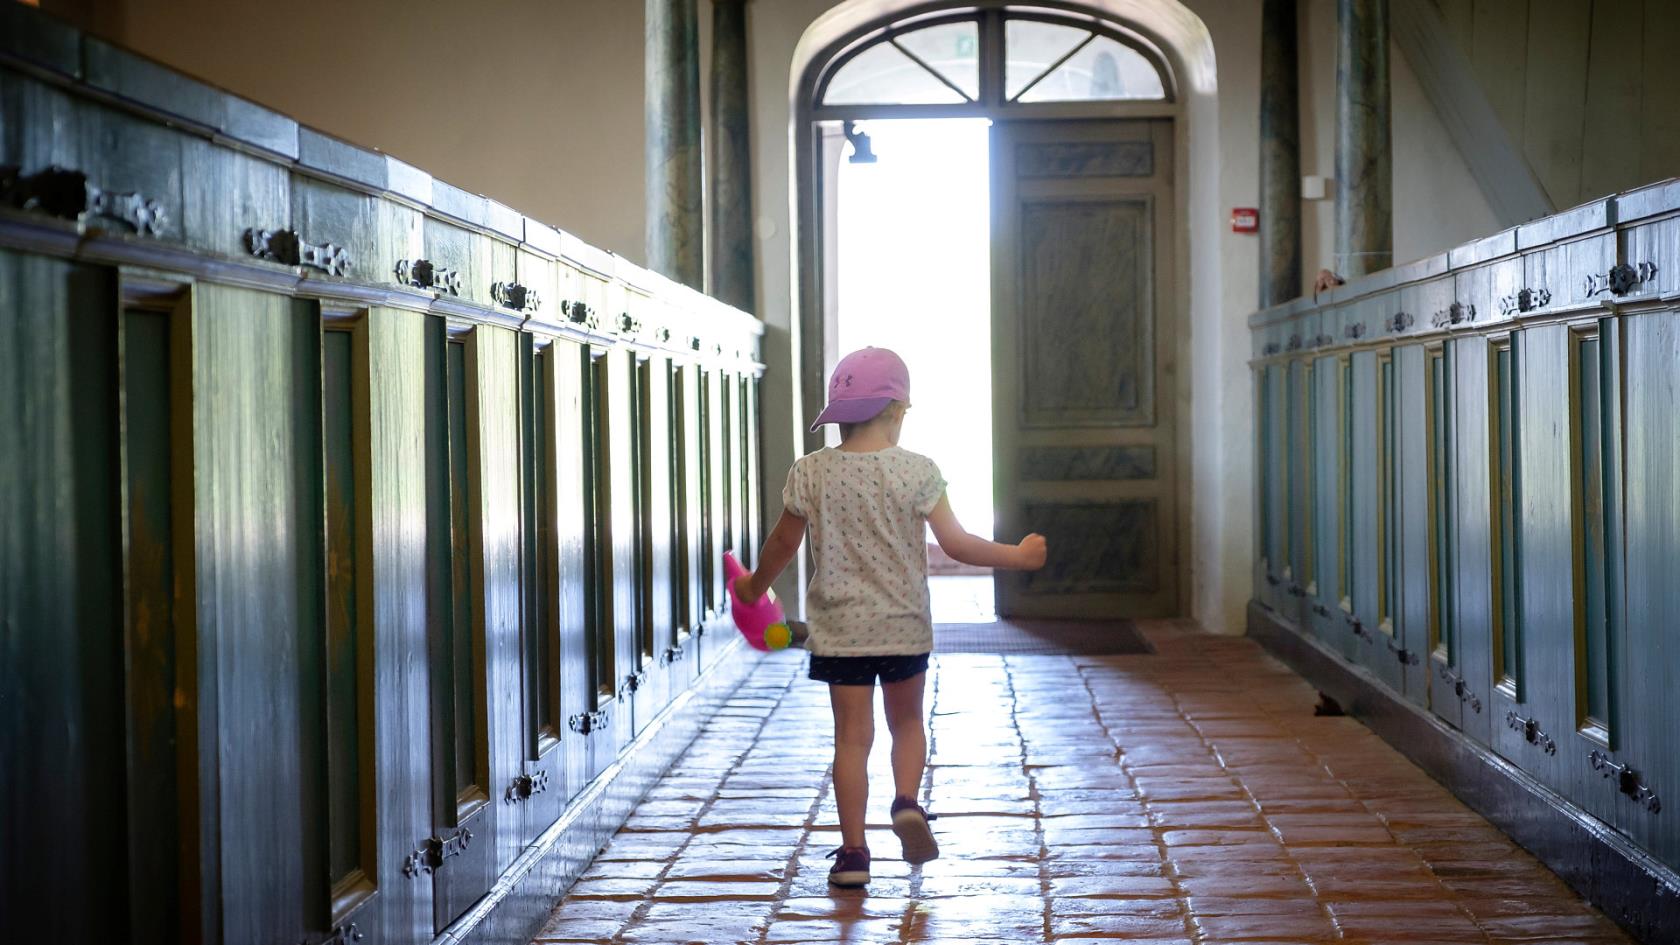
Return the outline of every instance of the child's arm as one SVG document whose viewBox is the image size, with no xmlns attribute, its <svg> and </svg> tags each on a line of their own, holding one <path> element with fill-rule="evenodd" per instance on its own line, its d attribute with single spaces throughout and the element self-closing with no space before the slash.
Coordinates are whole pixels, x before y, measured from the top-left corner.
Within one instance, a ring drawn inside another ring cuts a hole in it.
<svg viewBox="0 0 1680 945">
<path fill-rule="evenodd" d="M 807 527 L 806 519 L 784 509 L 776 524 L 766 539 L 759 555 L 757 567 L 752 573 L 737 581 L 736 592 L 744 603 L 752 603 L 763 595 L 797 554 Z"/>
<path fill-rule="evenodd" d="M 955 561 L 975 566 L 1019 570 L 1036 570 L 1044 566 L 1047 552 L 1046 539 L 1037 533 L 1029 534 L 1017 545 L 1006 545 L 981 538 L 966 531 L 956 519 L 947 497 L 942 495 L 927 520 L 941 549 Z"/>
</svg>

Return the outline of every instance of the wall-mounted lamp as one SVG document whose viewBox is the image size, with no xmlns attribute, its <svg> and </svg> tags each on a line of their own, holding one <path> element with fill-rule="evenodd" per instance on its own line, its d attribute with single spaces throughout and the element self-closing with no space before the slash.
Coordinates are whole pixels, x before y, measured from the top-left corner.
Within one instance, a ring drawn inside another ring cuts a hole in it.
<svg viewBox="0 0 1680 945">
<path fill-rule="evenodd" d="M 871 164 L 877 162 L 877 157 L 872 151 L 870 139 L 866 133 L 856 130 L 854 121 L 848 119 L 844 124 L 844 135 L 852 146 L 853 152 L 849 158 L 849 162 L 855 164 Z"/>
</svg>

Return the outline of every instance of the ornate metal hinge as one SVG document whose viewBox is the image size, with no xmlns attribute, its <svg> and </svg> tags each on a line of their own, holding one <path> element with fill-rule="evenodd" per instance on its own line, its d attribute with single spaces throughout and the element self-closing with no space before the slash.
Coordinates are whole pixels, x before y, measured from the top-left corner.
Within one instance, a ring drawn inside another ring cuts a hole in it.
<svg viewBox="0 0 1680 945">
<path fill-rule="evenodd" d="M 1344 330 L 1345 337 L 1356 340 L 1364 336 L 1366 329 L 1364 323 L 1356 323 L 1345 325 Z"/>
<path fill-rule="evenodd" d="M 419 259 L 414 261 L 402 260 L 396 264 L 395 273 L 399 283 L 413 287 L 432 290 L 456 296 L 460 295 L 461 281 L 460 273 L 455 270 L 434 266 L 429 260 Z"/>
<path fill-rule="evenodd" d="M 1395 655 L 1398 662 L 1404 665 L 1414 666 L 1419 664 L 1420 660 L 1419 655 L 1415 652 L 1398 645 L 1394 639 L 1390 638 L 1386 641 L 1388 649 Z"/>
<path fill-rule="evenodd" d="M 1648 262 L 1641 262 L 1635 266 L 1624 262 L 1616 265 L 1604 275 L 1590 274 L 1585 278 L 1585 294 L 1589 297 L 1608 290 L 1614 297 L 1627 294 L 1655 276 L 1658 270 L 1655 264 Z"/>
<path fill-rule="evenodd" d="M 1552 299 L 1551 293 L 1546 288 L 1528 288 L 1524 287 L 1513 294 L 1500 299 L 1499 304 L 1502 314 L 1508 316 L 1533 311 L 1549 305 Z"/>
<path fill-rule="evenodd" d="M 1312 609 L 1315 614 L 1323 618 L 1329 618 L 1331 613 L 1327 605 L 1320 601 L 1314 603 Z"/>
<path fill-rule="evenodd" d="M 648 676 L 646 668 L 626 676 L 623 680 L 619 689 L 618 694 L 621 698 L 629 694 L 635 693 L 646 683 Z"/>
<path fill-rule="evenodd" d="M 662 327 L 656 332 L 655 336 L 661 344 L 668 344 L 672 336 L 671 330 L 667 327 Z"/>
<path fill-rule="evenodd" d="M 641 330 L 641 323 L 639 319 L 634 318 L 628 313 L 621 313 L 618 323 L 618 330 L 624 334 L 639 334 Z"/>
<path fill-rule="evenodd" d="M 1482 703 L 1478 696 L 1467 687 L 1461 675 L 1453 671 L 1448 667 L 1443 665 L 1438 667 L 1439 676 L 1445 681 L 1452 683 L 1455 694 L 1461 703 L 1468 704 L 1478 715 L 1482 710 Z"/>
<path fill-rule="evenodd" d="M 1508 727 L 1521 733 L 1526 741 L 1541 748 L 1548 755 L 1556 755 L 1556 745 L 1554 740 L 1541 729 L 1536 719 L 1520 717 L 1514 710 L 1508 710 L 1506 720 Z"/>
<path fill-rule="evenodd" d="M 17 166 L 0 167 L 0 201 L 30 211 L 39 211 L 55 217 L 81 222 L 88 216 L 102 217 L 126 224 L 139 235 L 160 236 L 167 221 L 167 213 L 158 202 L 139 193 L 107 191 L 89 182 L 86 173 L 57 166 L 50 166 L 31 175 L 23 176 Z"/>
<path fill-rule="evenodd" d="M 1367 644 L 1373 644 L 1376 640 L 1364 626 L 1362 622 L 1356 615 L 1349 613 L 1344 613 L 1344 619 L 1350 630 L 1355 636 L 1360 638 Z"/>
<path fill-rule="evenodd" d="M 1265 580 L 1268 585 L 1274 586 L 1278 586 L 1281 582 L 1280 578 L 1269 572 L 1265 576 Z"/>
<path fill-rule="evenodd" d="M 464 853 L 474 839 L 470 829 L 460 828 L 446 838 L 435 835 L 424 840 L 421 846 L 406 858 L 402 871 L 405 876 L 411 879 L 423 874 L 429 875 L 442 867 L 447 859 Z"/>
<path fill-rule="evenodd" d="M 344 277 L 353 265 L 346 249 L 333 243 L 313 244 L 305 241 L 293 230 L 271 230 L 251 228 L 245 231 L 246 246 L 251 255 L 290 266 L 302 266 L 320 270 L 330 275 Z"/>
<path fill-rule="evenodd" d="M 679 645 L 669 647 L 659 656 L 659 666 L 669 666 L 683 660 L 686 654 L 684 648 Z"/>
<path fill-rule="evenodd" d="M 1414 317 L 1409 313 L 1402 311 L 1396 314 L 1388 321 L 1387 326 L 1390 332 L 1397 333 L 1403 332 L 1411 327 L 1415 321 Z"/>
<path fill-rule="evenodd" d="M 1297 582 L 1292 581 L 1287 588 L 1287 592 L 1290 596 L 1299 598 L 1305 596 L 1306 592 L 1305 588 Z"/>
<path fill-rule="evenodd" d="M 504 803 L 521 803 L 534 795 L 546 791 L 549 781 L 548 769 L 541 769 L 534 773 L 516 775 L 505 790 Z"/>
<path fill-rule="evenodd" d="M 521 284 L 509 282 L 497 282 L 491 286 L 491 297 L 502 306 L 517 311 L 535 311 L 540 305 L 540 298 L 535 291 Z"/>
<path fill-rule="evenodd" d="M 1593 769 L 1600 772 L 1606 778 L 1615 777 L 1619 791 L 1644 807 L 1652 814 L 1660 813 L 1661 803 L 1655 792 L 1648 786 L 1644 784 L 1638 771 L 1629 765 L 1620 765 L 1611 761 L 1608 753 L 1595 749 L 1589 753 L 1589 761 Z"/>
<path fill-rule="evenodd" d="M 568 721 L 568 727 L 573 731 L 582 735 L 586 736 L 606 726 L 609 720 L 608 715 L 604 710 L 597 710 L 578 714 L 571 716 Z"/>
<path fill-rule="evenodd" d="M 1439 328 L 1470 322 L 1474 320 L 1476 315 L 1475 305 L 1468 305 L 1455 301 L 1446 308 L 1435 312 L 1431 321 L 1432 327 Z"/>
<path fill-rule="evenodd" d="M 324 940 L 320 945 L 351 945 L 364 939 L 365 935 L 353 921 L 334 930 L 331 936 Z"/>
<path fill-rule="evenodd" d="M 1269 357 L 1280 353 L 1282 347 L 1276 342 L 1267 342 L 1262 349 L 1262 356 Z"/>
<path fill-rule="evenodd" d="M 702 349 L 702 339 L 698 336 L 690 336 L 687 340 L 688 347 L 693 351 L 698 352 Z"/>
<path fill-rule="evenodd" d="M 561 312 L 571 323 L 583 325 L 590 328 L 596 327 L 595 310 L 586 303 L 580 300 L 570 300 L 561 302 Z"/>
<path fill-rule="evenodd" d="M 1291 335 L 1286 345 L 1286 350 L 1292 352 L 1300 350 L 1303 346 L 1303 340 L 1300 334 Z"/>
</svg>

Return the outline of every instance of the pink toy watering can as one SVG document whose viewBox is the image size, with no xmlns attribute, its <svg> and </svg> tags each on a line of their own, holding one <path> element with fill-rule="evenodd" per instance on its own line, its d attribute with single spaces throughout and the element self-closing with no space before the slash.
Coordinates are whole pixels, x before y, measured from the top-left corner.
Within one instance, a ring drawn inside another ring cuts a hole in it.
<svg viewBox="0 0 1680 945">
<path fill-rule="evenodd" d="M 767 590 L 761 598 L 750 604 L 742 601 L 736 592 L 736 581 L 750 574 L 729 550 L 723 556 L 726 580 L 730 598 L 732 616 L 737 628 L 750 645 L 761 651 L 778 650 L 788 648 L 793 638 L 782 607 L 771 590 Z"/>
</svg>

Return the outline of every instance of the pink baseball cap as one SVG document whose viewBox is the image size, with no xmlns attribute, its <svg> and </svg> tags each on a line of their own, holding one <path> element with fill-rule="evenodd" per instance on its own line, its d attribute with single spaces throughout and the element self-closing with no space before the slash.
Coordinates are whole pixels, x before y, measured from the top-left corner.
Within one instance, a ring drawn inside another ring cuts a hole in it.
<svg viewBox="0 0 1680 945">
<path fill-rule="evenodd" d="M 909 380 L 907 367 L 897 354 L 886 348 L 867 347 L 844 356 L 836 366 L 830 380 L 827 405 L 811 426 L 811 432 L 826 423 L 858 423 L 873 419 L 894 400 L 909 402 Z"/>
</svg>

